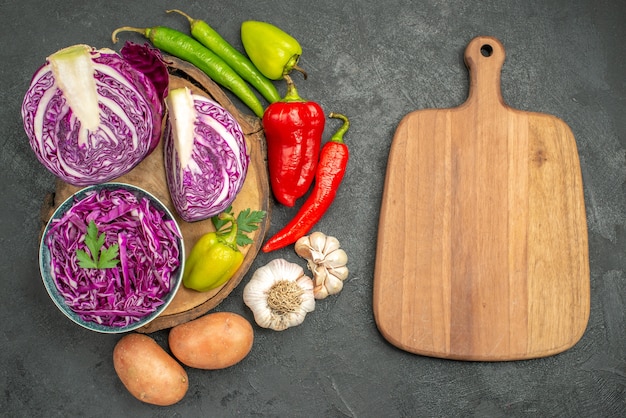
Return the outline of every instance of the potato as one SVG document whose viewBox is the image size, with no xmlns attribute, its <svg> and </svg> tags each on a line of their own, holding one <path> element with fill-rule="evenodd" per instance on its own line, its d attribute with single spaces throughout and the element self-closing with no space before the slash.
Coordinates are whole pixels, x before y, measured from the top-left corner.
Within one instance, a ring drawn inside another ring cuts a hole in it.
<svg viewBox="0 0 626 418">
<path fill-rule="evenodd" d="M 113 351 L 113 360 L 115 371 L 124 385 L 133 396 L 146 403 L 162 406 L 171 405 L 181 400 L 185 395 L 188 389 L 188 375 L 182 366 L 150 337 L 142 334 L 133 333 L 126 335 L 119 340 Z"/>
<path fill-rule="evenodd" d="M 175 326 L 169 332 L 169 347 L 173 355 L 184 364 L 193 368 L 213 370 L 229 367 L 237 363 L 247 356 L 253 346 L 254 334 L 250 322 L 238 314 L 226 312 L 216 312 L 204 316 L 187 323 Z"/>
</svg>

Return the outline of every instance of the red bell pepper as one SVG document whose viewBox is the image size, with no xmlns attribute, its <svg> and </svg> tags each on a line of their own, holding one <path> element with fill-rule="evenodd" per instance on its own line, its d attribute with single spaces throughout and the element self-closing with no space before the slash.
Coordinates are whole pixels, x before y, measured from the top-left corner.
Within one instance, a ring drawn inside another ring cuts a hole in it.
<svg viewBox="0 0 626 418">
<path fill-rule="evenodd" d="M 343 125 L 322 148 L 316 175 L 315 185 L 311 193 L 294 218 L 282 229 L 269 239 L 261 249 L 266 253 L 286 246 L 293 243 L 306 234 L 322 217 L 332 203 L 344 176 L 349 158 L 349 149 L 342 139 L 349 127 L 349 121 L 346 116 L 336 113 L 331 113 L 329 117 L 343 120 Z"/>
<path fill-rule="evenodd" d="M 308 190 L 314 177 L 321 146 L 321 141 L 325 123 L 325 116 L 320 105 L 315 102 L 305 100 L 300 97 L 294 84 L 289 76 L 285 74 L 284 78 L 287 83 L 287 92 L 283 99 L 268 106 L 263 115 L 263 124 L 267 145 L 267 155 L 271 189 L 278 202 L 289 207 L 294 206 L 296 200 L 304 195 Z"/>
</svg>

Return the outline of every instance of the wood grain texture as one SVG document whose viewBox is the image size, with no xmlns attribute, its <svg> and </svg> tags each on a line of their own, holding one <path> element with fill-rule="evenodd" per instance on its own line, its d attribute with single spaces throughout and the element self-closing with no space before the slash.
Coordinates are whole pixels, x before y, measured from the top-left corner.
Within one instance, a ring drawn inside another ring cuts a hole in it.
<svg viewBox="0 0 626 418">
<path fill-rule="evenodd" d="M 244 256 L 243 264 L 232 278 L 222 286 L 207 292 L 199 292 L 188 289 L 181 285 L 175 297 L 165 311 L 158 317 L 137 331 L 144 333 L 149 333 L 190 321 L 206 313 L 221 303 L 240 282 L 249 269 L 259 251 L 269 228 L 270 212 L 270 194 L 266 160 L 266 151 L 265 140 L 260 120 L 254 116 L 245 114 L 238 110 L 221 88 L 200 70 L 186 62 L 167 55 L 166 59 L 170 75 L 170 89 L 183 86 L 189 87 L 194 93 L 201 94 L 215 101 L 231 113 L 239 123 L 244 133 L 250 159 L 247 176 L 241 190 L 232 205 L 235 214 L 248 208 L 252 210 L 265 210 L 267 214 L 257 230 L 247 235 L 253 240 L 253 244 L 240 248 Z M 163 139 L 157 148 L 136 167 L 124 176 L 118 177 L 115 181 L 132 184 L 143 188 L 150 192 L 165 204 L 175 216 L 184 237 L 185 254 L 189 254 L 193 246 L 202 235 L 215 229 L 210 219 L 190 223 L 182 220 L 176 213 L 169 194 L 166 177 L 163 156 Z M 45 225 L 58 205 L 81 188 L 67 184 L 59 180 L 56 185 L 55 192 L 45 200 L 42 210 L 42 219 Z"/>
<path fill-rule="evenodd" d="M 588 320 L 590 299 L 587 230 L 581 173 L 574 136 L 566 124 L 555 116 L 512 109 L 503 102 L 500 89 L 500 73 L 506 55 L 499 40 L 489 37 L 477 37 L 465 49 L 465 61 L 470 73 L 470 89 L 467 101 L 457 108 L 419 110 L 406 115 L 397 128 L 390 150 L 380 216 L 373 293 L 374 314 L 379 331 L 390 343 L 406 351 L 428 356 L 464 360 L 499 361 L 542 357 L 562 352 L 575 344 L 583 334 Z"/>
</svg>

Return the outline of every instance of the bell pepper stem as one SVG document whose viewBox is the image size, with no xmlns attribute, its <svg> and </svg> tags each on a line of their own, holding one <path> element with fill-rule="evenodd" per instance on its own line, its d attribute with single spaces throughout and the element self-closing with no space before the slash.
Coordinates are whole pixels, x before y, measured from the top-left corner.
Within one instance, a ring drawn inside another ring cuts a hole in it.
<svg viewBox="0 0 626 418">
<path fill-rule="evenodd" d="M 344 122 L 342 126 L 331 136 L 330 141 L 341 143 L 343 143 L 343 135 L 348 131 L 350 123 L 348 119 L 345 115 L 337 113 L 331 112 L 329 115 L 330 118 L 334 118 L 342 120 Z"/>
<path fill-rule="evenodd" d="M 305 80 L 308 78 L 308 74 L 307 73 L 304 69 L 300 67 L 296 64 L 294 64 L 291 68 L 291 70 L 294 70 L 300 72 Z M 287 76 L 287 74 L 291 71 L 287 71 L 283 76 Z"/>
<path fill-rule="evenodd" d="M 225 212 L 224 212 L 219 215 L 219 219 L 225 220 L 231 222 L 231 228 L 227 232 L 220 235 L 220 237 L 224 243 L 228 245 L 234 249 L 238 249 L 237 248 L 236 240 L 238 231 L 237 221 L 233 215 Z"/>
<path fill-rule="evenodd" d="M 284 75 L 284 80 L 286 81 L 287 89 L 286 93 L 282 101 L 285 102 L 300 102 L 304 101 L 299 95 L 298 91 L 292 79 L 289 75 Z"/>
</svg>

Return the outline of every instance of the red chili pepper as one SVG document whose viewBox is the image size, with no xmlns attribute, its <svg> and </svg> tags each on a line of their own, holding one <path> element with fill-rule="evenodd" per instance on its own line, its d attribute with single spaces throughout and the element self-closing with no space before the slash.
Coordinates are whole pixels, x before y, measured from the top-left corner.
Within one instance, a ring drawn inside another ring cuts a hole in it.
<svg viewBox="0 0 626 418">
<path fill-rule="evenodd" d="M 340 184 L 344 176 L 349 156 L 349 151 L 343 140 L 343 136 L 349 127 L 349 122 L 346 116 L 335 113 L 330 113 L 329 117 L 340 119 L 344 121 L 343 125 L 322 148 L 315 178 L 315 185 L 310 195 L 293 219 L 282 229 L 267 241 L 261 250 L 268 252 L 284 247 L 295 242 L 309 231 L 322 217 L 333 201 Z"/>
<path fill-rule="evenodd" d="M 324 129 L 325 117 L 321 106 L 314 102 L 305 100 L 300 97 L 294 84 L 289 75 L 284 76 L 287 83 L 287 91 L 285 97 L 280 101 L 270 104 L 264 112 L 263 123 L 267 144 L 267 156 L 271 187 L 275 198 L 282 204 L 290 207 L 294 206 L 296 200 L 304 195 L 310 187 L 313 180 L 320 151 L 322 134 Z"/>
</svg>

